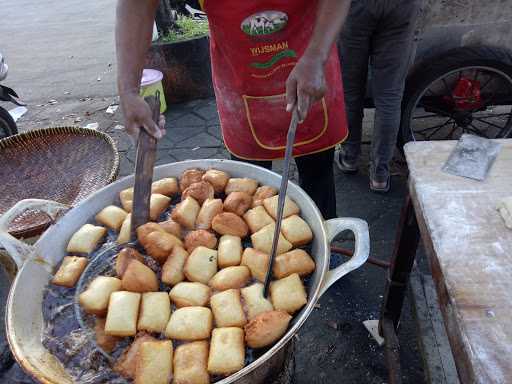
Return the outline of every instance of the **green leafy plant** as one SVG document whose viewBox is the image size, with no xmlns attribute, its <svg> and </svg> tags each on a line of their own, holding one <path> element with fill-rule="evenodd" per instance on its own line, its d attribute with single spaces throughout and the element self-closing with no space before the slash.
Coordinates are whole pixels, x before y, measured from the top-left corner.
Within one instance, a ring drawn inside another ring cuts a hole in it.
<svg viewBox="0 0 512 384">
<path fill-rule="evenodd" d="M 165 42 L 174 42 L 191 39 L 192 38 L 204 36 L 208 34 L 208 20 L 200 20 L 194 19 L 191 17 L 181 16 L 176 19 L 174 28 L 166 34 L 160 38 L 160 41 Z"/>
</svg>

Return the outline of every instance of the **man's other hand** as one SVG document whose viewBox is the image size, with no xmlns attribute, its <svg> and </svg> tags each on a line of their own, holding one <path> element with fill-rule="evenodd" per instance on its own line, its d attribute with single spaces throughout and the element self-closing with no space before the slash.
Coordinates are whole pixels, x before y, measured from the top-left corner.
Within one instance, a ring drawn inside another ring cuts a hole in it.
<svg viewBox="0 0 512 384">
<path fill-rule="evenodd" d="M 162 138 L 165 134 L 165 117 L 160 114 L 159 125 L 155 124 L 152 118 L 152 113 L 150 108 L 143 98 L 136 93 L 129 93 L 120 97 L 120 101 L 125 121 L 125 130 L 134 140 L 136 142 L 141 128 L 145 129 L 150 134 L 157 139 Z"/>
<path fill-rule="evenodd" d="M 297 102 L 300 122 L 303 122 L 306 118 L 310 108 L 313 103 L 319 100 L 324 96 L 326 89 L 324 69 L 322 61 L 315 58 L 303 56 L 298 62 L 290 74 L 286 82 L 286 94 L 287 104 L 286 109 L 289 113 Z"/>
</svg>

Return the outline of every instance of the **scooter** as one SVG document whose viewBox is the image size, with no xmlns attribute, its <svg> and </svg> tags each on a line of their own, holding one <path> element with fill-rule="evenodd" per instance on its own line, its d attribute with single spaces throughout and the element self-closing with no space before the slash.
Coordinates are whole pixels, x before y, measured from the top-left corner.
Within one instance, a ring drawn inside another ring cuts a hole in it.
<svg viewBox="0 0 512 384">
<path fill-rule="evenodd" d="M 18 131 L 16 123 L 13 119 L 8 111 L 0 106 L 0 139 L 13 135 L 18 133 Z M 16 92 L 12 89 L 4 85 L 0 84 L 0 101 L 10 102 L 16 105 L 21 106 L 27 105 L 18 99 L 19 97 Z M 4 80 L 7 76 L 8 70 L 8 66 L 0 52 L 0 82 Z"/>
</svg>

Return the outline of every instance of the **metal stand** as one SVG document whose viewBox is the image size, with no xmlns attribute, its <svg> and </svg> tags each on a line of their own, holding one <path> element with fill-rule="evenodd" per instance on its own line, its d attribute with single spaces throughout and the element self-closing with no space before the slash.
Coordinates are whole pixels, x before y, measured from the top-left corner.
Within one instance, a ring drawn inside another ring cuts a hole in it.
<svg viewBox="0 0 512 384">
<path fill-rule="evenodd" d="M 411 271 L 413 266 L 420 237 L 419 229 L 411 200 L 407 195 L 401 214 L 391 266 L 389 271 L 379 323 L 379 334 L 385 339 L 385 351 L 386 363 L 389 373 L 389 384 L 399 384 L 402 382 L 400 368 L 399 343 L 397 335 L 397 331 Z"/>
</svg>

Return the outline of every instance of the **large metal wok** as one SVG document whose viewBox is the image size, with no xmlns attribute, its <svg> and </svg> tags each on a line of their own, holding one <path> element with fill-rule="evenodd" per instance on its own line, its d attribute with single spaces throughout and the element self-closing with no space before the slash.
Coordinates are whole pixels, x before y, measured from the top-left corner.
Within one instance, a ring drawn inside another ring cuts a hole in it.
<svg viewBox="0 0 512 384">
<path fill-rule="evenodd" d="M 11 236 L 6 232 L 9 222 L 24 209 L 41 209 L 55 219 L 58 211 L 67 208 L 57 203 L 38 200 L 23 200 L 0 218 L 0 244 L 5 247 L 18 266 L 19 270 L 10 290 L 7 304 L 6 321 L 8 340 L 12 351 L 19 364 L 33 377 L 43 383 L 62 384 L 73 382 L 58 360 L 45 349 L 42 344 L 43 319 L 42 308 L 43 292 L 55 267 L 66 254 L 65 249 L 70 236 L 83 225 L 92 219 L 97 212 L 107 205 L 118 202 L 118 192 L 133 185 L 134 177 L 129 176 L 111 184 L 96 192 L 68 212 L 46 231 L 33 246 L 22 243 Z M 302 216 L 310 225 L 314 233 L 311 253 L 316 262 L 316 269 L 308 283 L 308 303 L 294 318 L 286 335 L 257 360 L 219 383 L 264 383 L 269 372 L 279 371 L 287 351 L 287 344 L 310 314 L 321 295 L 336 281 L 363 264 L 369 256 L 369 237 L 367 223 L 361 219 L 351 218 L 340 218 L 324 221 L 318 209 L 308 195 L 295 184 L 289 183 L 288 194 L 300 207 Z M 184 170 L 195 167 L 204 169 L 215 168 L 226 171 L 234 177 L 250 177 L 256 179 L 261 183 L 279 188 L 281 176 L 263 168 L 244 163 L 227 160 L 196 160 L 176 163 L 156 167 L 154 173 L 155 180 L 165 177 L 179 176 Z M 355 233 L 355 249 L 354 256 L 346 262 L 333 270 L 329 270 L 330 250 L 330 243 L 335 236 L 346 229 Z"/>
</svg>

